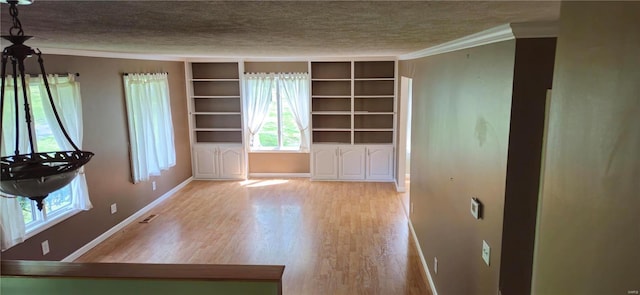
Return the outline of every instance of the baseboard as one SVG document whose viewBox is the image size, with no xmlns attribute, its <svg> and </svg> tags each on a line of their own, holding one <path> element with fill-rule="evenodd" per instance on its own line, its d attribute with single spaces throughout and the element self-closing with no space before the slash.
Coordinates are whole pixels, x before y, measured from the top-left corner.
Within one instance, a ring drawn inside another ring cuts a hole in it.
<svg viewBox="0 0 640 295">
<path fill-rule="evenodd" d="M 249 177 L 252 178 L 303 178 L 308 178 L 310 177 L 310 173 L 249 173 Z"/>
<path fill-rule="evenodd" d="M 403 193 L 406 192 L 406 189 L 404 185 L 399 185 L 397 181 L 395 181 L 394 184 L 397 192 Z"/>
<path fill-rule="evenodd" d="M 409 225 L 412 237 L 421 261 L 422 270 L 423 272 L 423 276 L 426 276 L 427 279 L 431 289 L 433 295 L 438 295 L 434 282 L 422 251 L 416 234 L 414 228 L 410 219 L 409 220 Z"/>
<path fill-rule="evenodd" d="M 193 180 L 193 177 L 190 177 L 163 195 L 146 206 L 124 220 L 116 225 L 93 240 L 60 261 L 65 262 L 72 262 L 99 244 L 131 223 L 135 221 L 141 217 L 153 208 L 162 202 L 170 197 L 188 184 Z"/>
</svg>

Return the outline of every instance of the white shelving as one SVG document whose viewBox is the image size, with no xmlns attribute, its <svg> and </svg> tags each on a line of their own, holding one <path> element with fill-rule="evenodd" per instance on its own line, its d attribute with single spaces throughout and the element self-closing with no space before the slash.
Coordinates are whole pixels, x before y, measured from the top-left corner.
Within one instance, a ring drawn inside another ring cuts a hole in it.
<svg viewBox="0 0 640 295">
<path fill-rule="evenodd" d="M 312 122 L 312 143 L 337 143 L 356 144 L 383 143 L 394 144 L 396 115 L 395 110 L 395 61 L 337 61 L 333 62 L 311 62 L 312 82 L 312 98 L 311 116 Z"/>
<path fill-rule="evenodd" d="M 241 179 L 245 177 L 245 154 L 243 144 L 242 110 L 240 80 L 240 65 L 236 62 L 195 62 L 187 64 L 187 70 L 190 77 L 190 117 L 193 136 L 193 161 L 194 177 L 200 179 Z"/>
</svg>

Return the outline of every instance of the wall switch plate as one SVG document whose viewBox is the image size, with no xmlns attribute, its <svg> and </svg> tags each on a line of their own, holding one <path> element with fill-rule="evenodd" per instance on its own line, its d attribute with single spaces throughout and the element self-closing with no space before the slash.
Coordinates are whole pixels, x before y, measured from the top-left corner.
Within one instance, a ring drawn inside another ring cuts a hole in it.
<svg viewBox="0 0 640 295">
<path fill-rule="evenodd" d="M 482 257 L 485 263 L 489 266 L 490 264 L 490 247 L 486 241 L 484 240 L 483 239 Z"/>
<path fill-rule="evenodd" d="M 473 197 L 472 199 L 471 197 L 471 203 L 470 212 L 472 216 L 476 219 L 480 219 L 481 217 L 481 204 L 479 200 L 477 198 Z"/>
<path fill-rule="evenodd" d="M 156 183 L 154 180 L 152 183 L 152 190 L 155 191 L 157 187 L 156 188 Z"/>
<path fill-rule="evenodd" d="M 437 274 L 438 270 L 438 261 L 437 257 L 434 257 L 434 274 Z"/>
<path fill-rule="evenodd" d="M 117 205 L 118 204 L 115 203 L 111 204 L 110 208 L 111 214 L 115 214 L 117 211 Z"/>
<path fill-rule="evenodd" d="M 45 255 L 49 253 L 50 251 L 48 240 L 46 240 L 42 242 L 41 245 L 43 255 Z"/>
</svg>

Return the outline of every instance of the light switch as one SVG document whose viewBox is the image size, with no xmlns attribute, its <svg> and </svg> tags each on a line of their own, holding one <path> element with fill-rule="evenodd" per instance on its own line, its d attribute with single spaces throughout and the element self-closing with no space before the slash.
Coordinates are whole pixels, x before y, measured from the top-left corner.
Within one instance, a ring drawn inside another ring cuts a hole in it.
<svg viewBox="0 0 640 295">
<path fill-rule="evenodd" d="M 490 264 L 490 247 L 487 242 L 483 240 L 482 255 L 482 257 L 485 262 L 489 267 Z"/>
<path fill-rule="evenodd" d="M 472 199 L 471 197 L 471 203 L 470 212 L 472 216 L 476 219 L 480 219 L 481 217 L 481 204 L 479 200 L 477 198 L 473 197 Z"/>
</svg>

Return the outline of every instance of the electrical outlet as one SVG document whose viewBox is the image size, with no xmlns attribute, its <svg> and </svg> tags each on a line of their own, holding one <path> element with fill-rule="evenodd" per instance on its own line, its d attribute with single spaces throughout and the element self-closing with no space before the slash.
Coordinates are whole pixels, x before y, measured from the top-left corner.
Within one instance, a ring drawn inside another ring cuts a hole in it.
<svg viewBox="0 0 640 295">
<path fill-rule="evenodd" d="M 118 204 L 115 203 L 111 204 L 110 208 L 111 214 L 115 214 L 117 211 L 117 205 Z"/>
<path fill-rule="evenodd" d="M 45 255 L 49 253 L 50 251 L 48 240 L 46 240 L 42 242 L 41 245 L 43 255 Z"/>
<path fill-rule="evenodd" d="M 486 241 L 484 240 L 483 239 L 482 257 L 485 263 L 489 266 L 490 264 L 490 247 Z"/>
<path fill-rule="evenodd" d="M 437 274 L 438 270 L 438 261 L 437 257 L 434 257 L 434 273 Z"/>
<path fill-rule="evenodd" d="M 152 190 L 155 191 L 157 187 L 156 188 L 156 183 L 154 180 L 152 183 Z"/>
</svg>

